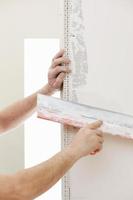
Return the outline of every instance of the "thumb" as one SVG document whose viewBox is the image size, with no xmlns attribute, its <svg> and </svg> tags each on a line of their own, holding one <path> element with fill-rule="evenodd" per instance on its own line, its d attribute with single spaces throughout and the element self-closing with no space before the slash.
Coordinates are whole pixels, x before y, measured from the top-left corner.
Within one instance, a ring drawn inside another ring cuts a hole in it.
<svg viewBox="0 0 133 200">
<path fill-rule="evenodd" d="M 92 129 L 96 129 L 100 127 L 102 127 L 100 126 L 104 123 L 101 121 L 96 121 L 96 122 L 89 124 L 86 125 L 86 128 Z"/>
</svg>

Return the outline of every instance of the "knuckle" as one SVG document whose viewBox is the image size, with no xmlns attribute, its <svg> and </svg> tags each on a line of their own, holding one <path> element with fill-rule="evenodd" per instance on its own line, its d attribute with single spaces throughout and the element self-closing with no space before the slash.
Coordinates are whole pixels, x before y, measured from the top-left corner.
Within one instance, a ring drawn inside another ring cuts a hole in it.
<svg viewBox="0 0 133 200">
<path fill-rule="evenodd" d="M 57 59 L 55 59 L 53 63 L 54 66 L 58 65 L 57 64 Z"/>
<path fill-rule="evenodd" d="M 58 87 L 57 81 L 54 85 L 55 88 L 59 88 Z"/>
<path fill-rule="evenodd" d="M 60 87 L 61 83 L 62 82 L 58 81 L 57 80 L 56 85 L 57 88 Z"/>
<path fill-rule="evenodd" d="M 59 58 L 57 59 L 55 59 L 53 63 L 54 66 L 58 65 L 58 62 L 59 64 L 61 59 Z"/>
<path fill-rule="evenodd" d="M 55 68 L 55 73 L 59 73 L 61 69 L 60 68 L 59 66 Z"/>
<path fill-rule="evenodd" d="M 48 73 L 48 78 L 51 78 L 51 75 L 52 73 L 50 69 Z"/>
</svg>

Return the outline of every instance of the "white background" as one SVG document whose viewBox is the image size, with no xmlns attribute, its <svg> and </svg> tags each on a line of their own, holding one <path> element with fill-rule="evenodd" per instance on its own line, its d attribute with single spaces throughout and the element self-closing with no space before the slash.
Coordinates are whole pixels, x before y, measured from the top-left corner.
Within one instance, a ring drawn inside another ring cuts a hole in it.
<svg viewBox="0 0 133 200">
<path fill-rule="evenodd" d="M 48 159 L 52 156 L 57 152 L 60 151 L 61 144 L 60 131 L 60 125 L 55 123 L 43 120 L 37 118 L 36 114 L 30 118 L 25 124 L 25 168 L 30 167 L 40 163 Z M 24 46 L 24 72 L 25 96 L 26 96 L 41 88 L 45 84 L 47 83 L 47 73 L 53 57 L 59 49 L 59 39 L 25 39 Z M 60 182 L 46 193 L 37 199 L 40 200 L 61 200 L 61 182 Z M 57 96 L 60 94 L 56 94 Z"/>
</svg>

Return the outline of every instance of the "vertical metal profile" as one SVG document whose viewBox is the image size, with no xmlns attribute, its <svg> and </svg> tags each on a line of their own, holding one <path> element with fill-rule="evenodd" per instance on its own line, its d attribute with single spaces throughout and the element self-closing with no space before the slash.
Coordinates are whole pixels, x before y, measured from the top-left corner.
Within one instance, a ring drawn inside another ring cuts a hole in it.
<svg viewBox="0 0 133 200">
<path fill-rule="evenodd" d="M 71 0 L 64 0 L 64 46 L 63 44 L 65 51 L 65 56 L 71 58 L 70 49 L 70 42 L 71 44 L 70 37 L 70 14 L 72 6 L 71 4 Z M 65 200 L 70 200 L 71 196 L 70 198 L 70 179 L 69 172 L 63 177 L 62 182 L 62 199 Z M 66 100 L 70 100 L 69 91 L 69 75 L 67 75 L 64 81 L 63 86 L 63 90 L 61 95 L 62 99 Z M 62 127 L 62 148 L 65 148 L 69 143 L 70 138 L 69 137 L 69 130 L 63 126 Z"/>
</svg>

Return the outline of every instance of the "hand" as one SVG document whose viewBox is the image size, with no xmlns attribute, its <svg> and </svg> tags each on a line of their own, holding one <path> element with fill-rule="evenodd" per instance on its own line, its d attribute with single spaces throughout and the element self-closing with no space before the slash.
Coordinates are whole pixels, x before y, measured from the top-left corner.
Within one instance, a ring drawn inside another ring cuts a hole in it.
<svg viewBox="0 0 133 200">
<path fill-rule="evenodd" d="M 70 72 L 69 66 L 68 66 L 70 62 L 70 60 L 68 58 L 64 57 L 64 50 L 60 50 L 55 56 L 52 61 L 52 63 L 48 73 L 48 83 L 51 88 L 51 89 L 56 90 L 60 90 L 62 86 L 64 78 L 65 78 L 66 74 Z"/>
<path fill-rule="evenodd" d="M 102 145 L 104 140 L 103 141 L 103 136 L 101 131 L 97 130 L 102 124 L 101 120 L 96 122 L 89 125 L 88 123 L 85 127 L 84 127 L 79 130 L 72 142 L 69 146 L 71 149 L 72 153 L 74 153 L 78 158 L 78 159 L 82 157 L 86 156 L 90 154 L 92 154 L 92 155 L 98 152 L 102 149 Z"/>
</svg>

